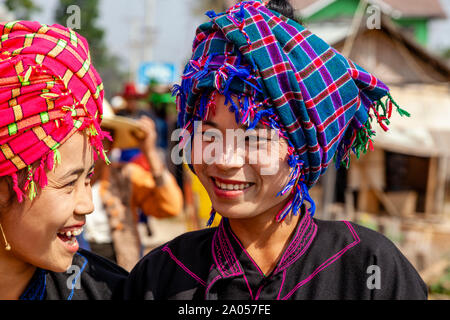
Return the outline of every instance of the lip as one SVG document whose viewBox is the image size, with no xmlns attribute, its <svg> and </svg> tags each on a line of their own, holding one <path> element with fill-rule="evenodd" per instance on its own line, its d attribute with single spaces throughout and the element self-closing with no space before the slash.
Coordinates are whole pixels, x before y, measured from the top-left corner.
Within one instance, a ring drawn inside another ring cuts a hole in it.
<svg viewBox="0 0 450 320">
<path fill-rule="evenodd" d="M 254 183 L 241 181 L 225 179 L 220 178 L 216 177 L 210 177 L 210 180 L 213 187 L 214 192 L 217 197 L 228 199 L 234 199 L 239 197 L 243 195 L 251 189 L 254 185 Z M 216 180 L 221 183 L 228 184 L 243 184 L 250 183 L 251 185 L 247 188 L 240 190 L 223 190 L 216 186 L 215 181 Z"/>
<path fill-rule="evenodd" d="M 58 239 L 61 243 L 64 248 L 69 252 L 73 254 L 77 252 L 79 249 L 79 244 L 75 236 L 72 237 L 73 240 L 71 244 L 71 242 L 65 241 L 57 234 Z M 75 230 L 82 228 L 85 224 L 85 222 L 84 222 L 65 227 L 57 231 L 62 233 Z"/>
<path fill-rule="evenodd" d="M 221 183 L 228 184 L 244 184 L 249 183 L 254 184 L 251 182 L 245 181 L 231 180 L 218 177 L 212 176 L 211 178 L 214 180 L 216 180 Z"/>
<path fill-rule="evenodd" d="M 64 228 L 58 230 L 58 232 L 65 232 L 75 230 L 81 228 L 85 225 L 85 222 L 81 222 L 83 223 L 80 223 L 73 225 L 65 227 L 62 227 Z"/>
<path fill-rule="evenodd" d="M 73 254 L 77 252 L 79 249 L 79 244 L 76 238 L 74 236 L 73 240 L 74 238 L 73 244 L 67 243 L 69 242 L 63 241 L 58 235 L 57 237 L 58 239 L 64 248 L 68 251 Z"/>
</svg>

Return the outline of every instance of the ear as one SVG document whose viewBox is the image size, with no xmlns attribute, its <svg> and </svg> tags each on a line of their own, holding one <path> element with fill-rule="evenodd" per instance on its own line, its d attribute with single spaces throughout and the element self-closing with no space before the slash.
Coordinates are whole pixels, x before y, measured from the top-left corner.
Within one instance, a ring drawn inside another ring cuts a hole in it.
<svg viewBox="0 0 450 320">
<path fill-rule="evenodd" d="M 10 185 L 7 181 L 8 177 L 1 177 L 0 180 L 0 210 L 2 210 L 2 211 L 6 208 L 10 206 L 11 194 Z"/>
</svg>

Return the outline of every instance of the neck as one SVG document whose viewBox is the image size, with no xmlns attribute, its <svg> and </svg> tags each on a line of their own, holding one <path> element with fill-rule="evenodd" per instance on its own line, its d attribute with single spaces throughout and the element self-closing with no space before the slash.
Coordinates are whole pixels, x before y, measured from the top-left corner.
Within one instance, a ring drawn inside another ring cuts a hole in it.
<svg viewBox="0 0 450 320">
<path fill-rule="evenodd" d="M 285 201 L 283 203 L 258 216 L 246 219 L 229 219 L 230 225 L 233 231 L 239 239 L 246 250 L 264 274 L 266 275 L 272 271 L 275 267 L 289 243 L 295 231 L 300 215 L 289 215 L 283 222 L 277 222 L 275 218 L 280 209 L 285 205 Z"/>
<path fill-rule="evenodd" d="M 18 300 L 20 296 L 24 291 L 36 271 L 36 267 L 18 259 L 10 252 L 6 252 L 2 247 L 0 250 L 0 300 Z"/>
</svg>

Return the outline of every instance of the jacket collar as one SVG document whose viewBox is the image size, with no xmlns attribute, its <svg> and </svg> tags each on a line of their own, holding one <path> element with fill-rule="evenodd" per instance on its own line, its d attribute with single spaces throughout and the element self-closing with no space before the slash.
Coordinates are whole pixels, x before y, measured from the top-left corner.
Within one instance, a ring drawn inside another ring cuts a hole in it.
<svg viewBox="0 0 450 320">
<path fill-rule="evenodd" d="M 234 234 L 226 218 L 223 218 L 216 231 L 213 237 L 212 244 L 212 253 L 215 265 L 220 275 L 224 278 L 238 276 L 244 274 L 244 270 L 242 266 L 242 262 L 239 261 L 238 256 L 242 257 L 246 254 L 250 261 L 254 263 L 256 268 L 259 269 L 245 250 L 239 240 Z M 293 237 L 274 270 L 273 275 L 284 270 L 301 258 L 310 246 L 317 232 L 317 226 L 312 218 L 309 214 L 303 212 L 299 222 L 297 226 Z M 238 253 L 245 253 L 243 255 Z"/>
</svg>

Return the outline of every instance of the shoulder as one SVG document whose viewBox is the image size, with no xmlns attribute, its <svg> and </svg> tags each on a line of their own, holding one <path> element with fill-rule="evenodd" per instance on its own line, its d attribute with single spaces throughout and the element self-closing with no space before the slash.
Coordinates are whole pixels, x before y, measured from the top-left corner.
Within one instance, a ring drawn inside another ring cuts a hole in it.
<svg viewBox="0 0 450 320">
<path fill-rule="evenodd" d="M 329 221 L 314 219 L 318 227 L 317 238 L 317 246 L 329 246 L 333 248 L 328 252 L 335 252 L 339 255 L 341 262 L 347 266 L 351 266 L 352 270 L 362 274 L 366 274 L 378 270 L 381 275 L 381 280 L 384 290 L 379 290 L 374 293 L 374 298 L 399 299 L 424 299 L 427 295 L 427 287 L 416 270 L 395 244 L 383 234 L 349 221 Z"/>
<path fill-rule="evenodd" d="M 399 251 L 394 243 L 381 233 L 349 221 L 333 221 L 314 219 L 314 220 L 318 227 L 318 238 L 322 240 L 327 240 L 334 242 L 340 242 L 357 247 L 359 251 L 363 251 L 369 254 L 377 255 L 382 254 L 388 254 Z"/>
<path fill-rule="evenodd" d="M 376 231 L 349 221 L 331 221 L 314 219 L 318 227 L 317 236 L 317 240 L 322 246 L 327 245 L 335 247 L 335 250 L 341 247 L 347 252 L 345 257 L 349 260 L 352 256 L 356 259 L 374 263 L 381 262 L 389 263 L 393 264 L 402 262 L 407 260 L 397 246 L 389 239 L 384 235 Z"/>
<path fill-rule="evenodd" d="M 182 261 L 186 263 L 198 261 L 197 259 L 206 255 L 210 255 L 211 242 L 216 228 L 209 228 L 185 233 L 162 245 L 154 249 L 141 259 L 135 269 L 144 264 L 161 265 L 165 264 L 169 260 L 175 260 Z"/>
<path fill-rule="evenodd" d="M 128 272 L 112 262 L 104 258 L 86 250 L 80 249 L 74 256 L 71 266 L 64 272 L 49 272 L 49 280 L 47 283 L 47 299 L 90 300 L 108 300 L 120 297 Z"/>
<path fill-rule="evenodd" d="M 125 299 L 164 299 L 181 288 L 193 288 L 199 284 L 203 284 L 206 278 L 212 263 L 211 244 L 216 228 L 211 228 L 185 233 L 181 235 L 153 250 L 141 259 L 131 272 L 125 286 Z"/>
<path fill-rule="evenodd" d="M 128 276 L 128 272 L 124 269 L 118 265 L 111 261 L 103 257 L 89 251 L 81 249 L 74 255 L 73 263 L 81 267 L 85 266 L 91 275 L 94 276 L 101 277 L 108 276 L 114 279 L 116 278 L 120 279 L 124 278 Z"/>
<path fill-rule="evenodd" d="M 93 299 L 105 300 L 106 299 L 113 299 L 120 296 L 123 289 L 124 283 L 129 273 L 121 267 L 109 260 L 86 250 L 81 249 L 74 255 L 74 263 L 80 267 L 81 275 L 81 285 L 86 293 Z"/>
<path fill-rule="evenodd" d="M 213 236 L 217 228 L 213 227 L 214 228 L 207 228 L 195 231 L 185 233 L 179 236 L 168 242 L 165 246 L 169 247 L 172 251 L 177 253 L 179 252 L 183 252 L 186 250 L 202 251 L 206 247 L 210 247 Z"/>
</svg>

